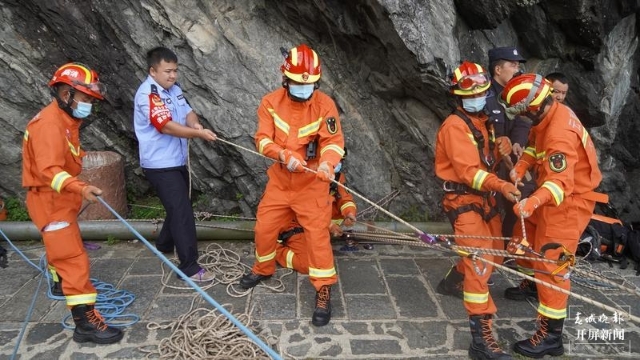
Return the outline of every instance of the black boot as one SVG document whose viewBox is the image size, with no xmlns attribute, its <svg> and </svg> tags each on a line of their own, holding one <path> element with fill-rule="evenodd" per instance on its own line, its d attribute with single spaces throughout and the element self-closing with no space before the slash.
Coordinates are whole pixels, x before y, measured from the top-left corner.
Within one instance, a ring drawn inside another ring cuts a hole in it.
<svg viewBox="0 0 640 360">
<path fill-rule="evenodd" d="M 54 280 L 52 285 L 51 288 L 51 292 L 53 296 L 62 297 L 64 296 L 64 294 L 62 290 L 62 286 L 61 283 L 62 279 L 60 277 L 58 282 Z"/>
<path fill-rule="evenodd" d="M 529 339 L 517 342 L 513 348 L 515 352 L 531 358 L 541 358 L 546 355 L 557 356 L 563 355 L 564 351 L 562 339 L 562 332 L 564 319 L 551 319 L 538 314 L 538 329 L 534 335 Z"/>
<path fill-rule="evenodd" d="M 508 354 L 503 352 L 493 336 L 492 327 L 492 315 L 487 314 L 483 315 L 476 315 L 468 317 L 472 336 L 472 341 L 468 351 L 469 357 L 474 360 L 483 360 L 494 359 L 505 360 L 514 359 Z"/>
<path fill-rule="evenodd" d="M 73 340 L 78 343 L 89 342 L 93 342 L 99 344 L 111 344 L 120 341 L 123 337 L 123 332 L 116 328 L 106 325 L 103 318 L 94 307 L 94 305 L 76 305 L 71 308 L 73 319 L 76 326 L 74 331 Z"/>
<path fill-rule="evenodd" d="M 454 296 L 458 298 L 463 299 L 463 282 L 464 278 L 463 274 L 459 273 L 454 265 L 440 282 L 435 290 L 440 294 Z"/>
<path fill-rule="evenodd" d="M 523 279 L 517 287 L 512 287 L 506 288 L 504 294 L 505 298 L 518 301 L 524 301 L 530 298 L 538 300 L 538 296 L 537 287 L 536 283 L 527 279 Z"/>
<path fill-rule="evenodd" d="M 329 323 L 331 316 L 331 286 L 327 285 L 321 287 L 319 291 L 316 292 L 316 303 L 314 312 L 312 318 L 312 324 L 315 326 L 323 326 Z"/>
<path fill-rule="evenodd" d="M 249 289 L 255 287 L 259 283 L 264 280 L 268 279 L 273 275 L 262 275 L 256 274 L 251 271 L 251 272 L 243 276 L 239 283 L 242 288 Z"/>
</svg>

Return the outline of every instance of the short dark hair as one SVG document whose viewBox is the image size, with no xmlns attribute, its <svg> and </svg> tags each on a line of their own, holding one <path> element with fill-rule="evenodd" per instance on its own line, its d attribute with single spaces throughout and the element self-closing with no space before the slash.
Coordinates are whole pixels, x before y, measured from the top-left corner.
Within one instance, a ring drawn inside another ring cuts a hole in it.
<svg viewBox="0 0 640 360">
<path fill-rule="evenodd" d="M 494 75 L 496 66 L 501 66 L 506 63 L 511 61 L 503 59 L 502 59 L 497 59 L 489 63 L 489 72 L 492 78 Z"/>
<path fill-rule="evenodd" d="M 159 64 L 163 61 L 170 63 L 177 63 L 178 61 L 177 55 L 171 50 L 165 47 L 157 47 L 152 49 L 147 52 L 147 66 L 148 64 L 147 70 Z"/>
<path fill-rule="evenodd" d="M 566 76 L 562 73 L 558 72 L 552 72 L 544 77 L 552 83 L 555 81 L 558 81 L 563 84 L 568 84 L 568 80 Z"/>
</svg>

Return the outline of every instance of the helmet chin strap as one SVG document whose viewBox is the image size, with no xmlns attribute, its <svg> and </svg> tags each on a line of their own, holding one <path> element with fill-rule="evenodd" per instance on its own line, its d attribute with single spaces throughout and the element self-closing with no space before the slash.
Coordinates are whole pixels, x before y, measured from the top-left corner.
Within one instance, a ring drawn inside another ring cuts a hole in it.
<svg viewBox="0 0 640 360">
<path fill-rule="evenodd" d="M 552 97 L 547 97 L 542 103 L 539 108 L 535 113 L 525 112 L 523 115 L 532 120 L 532 126 L 536 126 L 540 123 L 542 119 L 542 115 L 544 112 L 546 106 L 552 101 Z"/>
<path fill-rule="evenodd" d="M 51 86 L 50 91 L 51 95 L 55 98 L 58 104 L 59 108 L 63 110 L 64 111 L 75 120 L 80 120 L 73 116 L 73 110 L 70 104 L 70 102 L 66 102 L 60 97 L 56 88 L 52 87 Z M 75 93 L 75 89 L 74 88 L 70 88 L 69 93 L 69 99 L 73 99 Z"/>
</svg>

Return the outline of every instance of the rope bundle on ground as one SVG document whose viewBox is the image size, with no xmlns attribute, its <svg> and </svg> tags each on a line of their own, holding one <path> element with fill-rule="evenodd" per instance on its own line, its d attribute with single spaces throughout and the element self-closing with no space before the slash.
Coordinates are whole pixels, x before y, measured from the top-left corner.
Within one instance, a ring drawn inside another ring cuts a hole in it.
<svg viewBox="0 0 640 360">
<path fill-rule="evenodd" d="M 174 321 L 158 323 L 152 322 L 147 325 L 149 330 L 172 329 L 171 335 L 161 340 L 157 348 L 148 350 L 143 348 L 139 349 L 147 354 L 146 358 L 177 359 L 270 359 L 268 355 L 225 316 L 214 309 L 199 308 L 193 309 L 195 303 L 198 298 L 196 295 L 193 300 L 190 308 L 187 313 L 182 315 Z M 236 318 L 255 333 L 260 330 L 253 326 L 249 314 L 237 314 Z M 231 305 L 222 305 L 232 313 Z"/>
</svg>

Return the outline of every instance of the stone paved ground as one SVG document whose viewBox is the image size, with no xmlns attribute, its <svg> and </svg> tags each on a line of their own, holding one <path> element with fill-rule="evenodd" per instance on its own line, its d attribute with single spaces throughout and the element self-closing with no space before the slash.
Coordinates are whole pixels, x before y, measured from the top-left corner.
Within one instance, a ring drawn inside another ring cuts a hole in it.
<svg viewBox="0 0 640 360">
<path fill-rule="evenodd" d="M 328 326 L 317 328 L 309 324 L 314 302 L 314 293 L 307 277 L 294 274 L 283 277 L 285 291 L 277 293 L 265 288 L 256 288 L 249 296 L 233 297 L 227 294 L 226 285 L 216 285 L 205 291 L 220 304 L 231 304 L 235 313 L 253 309 L 252 316 L 262 335 L 269 335 L 275 351 L 284 359 L 465 359 L 470 339 L 466 315 L 460 300 L 435 293 L 435 287 L 455 258 L 426 248 L 376 244 L 373 250 L 361 250 L 354 252 L 339 252 L 340 244 L 334 246 L 340 282 L 333 289 L 333 318 Z M 148 330 L 147 324 L 175 319 L 188 311 L 194 296 L 194 290 L 176 290 L 163 285 L 160 260 L 141 243 L 124 241 L 111 245 L 101 243 L 102 249 L 90 251 L 92 262 L 92 276 L 134 293 L 137 300 L 126 310 L 140 316 L 140 321 L 127 329 L 122 343 L 105 346 L 73 343 L 71 330 L 62 330 L 60 321 L 68 312 L 62 303 L 47 298 L 42 287 L 16 358 L 23 359 L 136 359 L 145 357 L 140 347 L 156 347 L 160 340 L 170 335 L 170 330 Z M 586 358 L 611 359 L 640 357 L 639 323 L 625 322 L 616 326 L 599 323 L 590 326 L 577 324 L 567 319 L 565 331 L 565 358 L 580 359 Z M 8 359 L 13 353 L 17 338 L 40 278 L 36 270 L 12 252 L 8 268 L 0 269 L 0 359 Z M 495 326 L 501 343 L 506 349 L 534 330 L 535 304 L 509 301 L 502 297 L 503 289 L 518 282 L 496 273 L 491 291 L 499 310 Z M 629 305 L 632 314 L 640 314 L 639 297 L 614 291 L 606 291 L 574 286 L 576 292 L 610 305 L 616 304 Z M 599 344 L 587 337 L 596 328 L 624 331 L 622 344 Z M 252 242 L 217 242 L 238 253 L 246 264 L 252 264 Z M 36 263 L 44 250 L 36 245 L 22 242 L 17 244 Z M 605 311 L 572 299 L 573 312 L 580 310 L 582 314 L 601 314 Z M 617 270 L 622 276 L 640 286 L 640 280 L 631 269 Z M 586 344 L 575 344 L 575 336 L 584 331 Z M 181 285 L 181 281 L 170 275 L 168 285 Z M 200 296 L 196 296 L 198 304 L 209 307 Z M 600 270 L 610 270 L 605 264 L 597 264 Z M 201 241 L 200 250 L 206 248 L 207 243 Z M 285 273 L 280 269 L 277 276 Z"/>
</svg>

